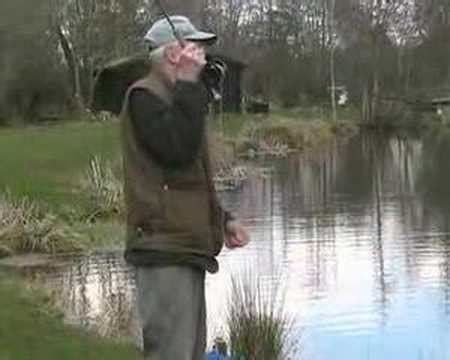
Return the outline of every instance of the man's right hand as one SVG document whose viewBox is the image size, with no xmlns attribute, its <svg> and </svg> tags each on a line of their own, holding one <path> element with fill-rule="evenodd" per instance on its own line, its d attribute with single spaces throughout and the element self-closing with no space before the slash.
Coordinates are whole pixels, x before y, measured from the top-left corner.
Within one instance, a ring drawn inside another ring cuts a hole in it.
<svg viewBox="0 0 450 360">
<path fill-rule="evenodd" d="M 232 220 L 227 222 L 225 230 L 225 246 L 230 249 L 240 248 L 246 246 L 250 241 L 250 237 L 248 233 L 245 228 L 241 224 L 241 223 L 236 220 Z"/>
<path fill-rule="evenodd" d="M 181 51 L 179 55 L 177 66 L 177 80 L 192 82 L 197 82 L 199 79 L 201 73 L 206 64 L 205 53 L 204 49 L 194 43 L 188 43 Z"/>
</svg>

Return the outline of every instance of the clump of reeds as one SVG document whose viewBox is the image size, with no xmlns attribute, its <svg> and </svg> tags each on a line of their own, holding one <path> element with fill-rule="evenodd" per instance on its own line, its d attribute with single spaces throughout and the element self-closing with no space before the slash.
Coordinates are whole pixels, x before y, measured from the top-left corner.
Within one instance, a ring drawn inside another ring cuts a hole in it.
<svg viewBox="0 0 450 360">
<path fill-rule="evenodd" d="M 123 186 L 122 182 L 115 172 L 111 163 L 103 161 L 99 156 L 95 156 L 90 160 L 88 169 L 87 169 L 81 182 L 81 186 L 88 198 L 88 220 L 93 221 L 99 218 L 105 218 L 113 216 L 122 215 L 124 211 L 124 205 Z"/>
<path fill-rule="evenodd" d="M 248 179 L 248 169 L 244 166 L 231 166 L 223 167 L 214 175 L 213 179 L 215 186 L 216 191 L 233 191 L 241 189 L 244 181 Z"/>
<path fill-rule="evenodd" d="M 259 360 L 285 360 L 292 359 L 298 352 L 298 345 L 293 338 L 294 332 L 294 322 L 283 310 L 283 302 L 280 298 L 278 289 L 274 288 L 267 292 L 264 292 L 260 281 L 248 275 L 246 276 L 232 279 L 232 292 L 229 307 L 229 312 L 227 323 L 232 359 Z"/>
<path fill-rule="evenodd" d="M 243 183 L 248 177 L 248 170 L 235 155 L 234 145 L 235 147 L 235 141 L 230 139 L 219 133 L 210 135 L 210 143 L 209 147 L 214 175 L 213 180 L 217 191 L 231 191 L 240 189 Z"/>
<path fill-rule="evenodd" d="M 309 149 L 329 140 L 336 134 L 341 134 L 349 129 L 344 129 L 344 125 L 336 125 L 330 122 L 318 120 L 310 121 L 295 120 L 297 119 L 276 116 L 267 121 L 251 122 L 245 126 L 237 141 L 237 152 L 241 155 L 283 157 L 294 151 Z"/>
<path fill-rule="evenodd" d="M 286 122 L 283 124 L 272 121 L 266 122 L 253 122 L 248 124 L 242 131 L 238 139 L 237 145 L 238 153 L 253 156 L 259 155 L 283 157 L 287 155 L 289 149 L 294 147 L 295 140 L 292 128 L 288 127 Z"/>
<path fill-rule="evenodd" d="M 51 253 L 81 250 L 82 246 L 78 235 L 68 226 L 54 215 L 45 211 L 34 202 L 26 198 L 16 200 L 10 194 L 0 195 L 0 244 L 13 252 L 34 252 Z"/>
</svg>

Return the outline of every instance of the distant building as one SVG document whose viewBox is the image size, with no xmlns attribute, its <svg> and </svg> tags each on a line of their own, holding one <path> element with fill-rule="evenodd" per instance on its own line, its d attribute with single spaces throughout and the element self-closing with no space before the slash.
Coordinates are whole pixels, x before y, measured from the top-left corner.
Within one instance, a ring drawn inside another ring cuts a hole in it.
<svg viewBox="0 0 450 360">
<path fill-rule="evenodd" d="M 225 77 L 223 92 L 223 110 L 227 112 L 242 112 L 243 94 L 242 87 L 243 71 L 247 68 L 246 64 L 238 60 L 228 56 L 219 54 L 212 55 L 221 60 L 226 64 L 228 69 L 226 79 Z"/>
<path fill-rule="evenodd" d="M 143 77 L 148 73 L 149 65 L 146 54 L 140 54 L 138 55 L 122 58 L 109 63 L 96 71 L 94 93 L 92 104 L 93 112 L 108 111 L 117 115 L 121 112 L 124 97 L 129 86 L 139 79 Z M 223 89 L 223 97 L 222 101 L 223 111 L 230 112 L 241 112 L 243 96 L 242 87 L 242 78 L 243 72 L 246 67 L 245 64 L 228 56 L 220 54 L 213 54 L 212 56 L 221 60 L 227 65 L 227 75 L 224 82 Z"/>
</svg>

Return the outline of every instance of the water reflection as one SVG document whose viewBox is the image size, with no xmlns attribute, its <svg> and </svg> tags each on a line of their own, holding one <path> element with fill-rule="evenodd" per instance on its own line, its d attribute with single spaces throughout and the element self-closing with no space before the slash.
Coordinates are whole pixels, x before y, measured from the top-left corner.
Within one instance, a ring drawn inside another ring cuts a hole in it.
<svg viewBox="0 0 450 360">
<path fill-rule="evenodd" d="M 320 359 L 450 359 L 450 207 L 449 196 L 450 164 L 446 160 L 446 150 L 450 150 L 450 139 L 420 139 L 362 135 L 345 144 L 335 144 L 320 152 L 309 153 L 272 164 L 276 169 L 276 175 L 270 179 L 256 179 L 246 184 L 240 193 L 227 194 L 222 200 L 243 218 L 254 240 L 248 248 L 232 253 L 226 251 L 220 256 L 221 273 L 207 278 L 207 296 L 210 337 L 225 332 L 224 323 L 226 305 L 230 294 L 230 277 L 249 270 L 259 275 L 264 286 L 278 284 L 285 290 L 285 310 L 297 318 L 302 337 L 305 358 Z M 120 253 L 74 259 L 59 272 L 45 275 L 48 283 L 59 289 L 70 319 L 108 334 L 111 328 L 138 340 L 136 318 L 133 308 L 134 288 L 133 271 L 124 265 Z"/>
<path fill-rule="evenodd" d="M 58 259 L 57 269 L 35 270 L 28 276 L 36 276 L 38 281 L 42 281 L 55 293 L 58 303 L 65 312 L 67 322 L 83 326 L 104 336 L 130 339 L 139 345 L 140 341 L 135 305 L 135 281 L 133 269 L 127 266 L 124 261 L 121 253 L 111 253 Z"/>
</svg>

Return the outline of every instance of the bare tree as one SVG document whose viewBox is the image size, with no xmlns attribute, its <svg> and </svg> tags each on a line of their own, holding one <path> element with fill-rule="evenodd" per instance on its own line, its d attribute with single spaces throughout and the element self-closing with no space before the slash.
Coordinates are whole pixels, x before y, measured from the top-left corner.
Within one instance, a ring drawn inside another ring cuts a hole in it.
<svg viewBox="0 0 450 360">
<path fill-rule="evenodd" d="M 83 111 L 90 106 L 93 92 L 95 70 L 107 61 L 131 53 L 137 46 L 137 35 L 141 25 L 135 21 L 145 8 L 143 3 L 138 1 L 132 2 L 125 0 L 52 0 L 53 7 L 52 18 L 52 25 L 61 46 L 71 81 L 75 110 Z"/>
<path fill-rule="evenodd" d="M 246 89 L 248 93 L 288 106 L 331 103 L 333 119 L 337 118 L 335 90 L 338 84 L 344 83 L 350 91 L 351 99 L 361 107 L 364 120 L 375 125 L 384 108 L 380 105 L 384 97 L 405 96 L 417 88 L 450 85 L 450 2 L 446 0 L 212 0 L 162 0 L 162 4 L 170 14 L 184 14 L 192 18 L 197 25 L 203 25 L 219 35 L 218 49 L 247 63 Z M 4 54 L 0 59 L 0 78 L 4 84 L 0 90 L 1 113 L 32 113 L 48 94 L 57 93 L 61 103 L 65 103 L 64 94 L 69 93 L 74 110 L 83 111 L 90 106 L 95 71 L 109 61 L 134 52 L 142 47 L 141 38 L 153 19 L 162 13 L 155 0 L 36 0 L 32 8 L 23 0 L 4 0 L 0 5 L 0 43 Z M 28 84 L 22 96 L 17 95 L 25 80 Z M 45 81 L 34 74 L 45 72 Z"/>
<path fill-rule="evenodd" d="M 163 7 L 171 15 L 183 15 L 189 17 L 192 21 L 198 25 L 203 24 L 204 20 L 204 13 L 206 6 L 206 0 L 158 0 L 157 3 L 159 2 Z M 161 16 L 161 9 L 157 9 L 157 10 Z"/>
<path fill-rule="evenodd" d="M 64 102 L 64 89 L 62 88 L 63 80 L 61 76 L 56 49 L 54 45 L 52 36 L 48 31 L 48 7 L 45 0 L 36 0 L 31 8 L 26 0 L 5 0 L 0 3 L 0 45 L 2 49 L 0 60 L 0 117 L 11 119 L 18 119 L 22 121 L 32 121 L 36 120 L 42 107 L 46 107 L 53 101 Z"/>
<path fill-rule="evenodd" d="M 333 121 L 337 122 L 338 119 L 337 114 L 336 89 L 336 76 L 335 61 L 336 39 L 335 32 L 336 34 L 335 22 L 336 0 L 330 0 L 330 13 L 329 17 L 330 29 L 329 33 L 331 38 L 330 53 L 330 68 L 331 90 L 331 95 L 332 113 Z"/>
</svg>

